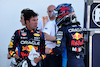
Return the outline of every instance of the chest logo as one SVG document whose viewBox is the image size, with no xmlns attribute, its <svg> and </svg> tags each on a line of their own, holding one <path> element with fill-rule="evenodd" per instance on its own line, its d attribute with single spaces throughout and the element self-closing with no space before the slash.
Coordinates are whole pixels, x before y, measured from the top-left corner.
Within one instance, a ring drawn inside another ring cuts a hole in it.
<svg viewBox="0 0 100 67">
<path fill-rule="evenodd" d="M 79 34 L 81 33 L 75 33 L 74 35 L 72 34 L 73 39 L 80 40 L 78 39 L 83 38 L 83 33 Z"/>
<path fill-rule="evenodd" d="M 40 34 L 36 33 L 34 33 L 34 36 L 40 36 Z"/>
</svg>

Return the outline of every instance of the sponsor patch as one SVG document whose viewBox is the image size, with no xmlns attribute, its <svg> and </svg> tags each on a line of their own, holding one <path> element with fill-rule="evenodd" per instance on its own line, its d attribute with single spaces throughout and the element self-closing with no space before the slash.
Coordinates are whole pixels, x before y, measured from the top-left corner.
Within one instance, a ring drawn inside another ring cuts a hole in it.
<svg viewBox="0 0 100 67">
<path fill-rule="evenodd" d="M 57 44 L 60 44 L 61 42 L 62 41 L 57 41 Z"/>
<path fill-rule="evenodd" d="M 81 32 L 82 30 L 82 28 L 72 28 L 67 30 L 69 31 L 67 32 L 71 32 L 69 33 L 74 32 Z"/>
<path fill-rule="evenodd" d="M 34 33 L 34 36 L 40 36 L 40 34 L 36 33 Z"/>
<path fill-rule="evenodd" d="M 71 40 L 71 44 L 72 46 L 76 46 L 79 45 L 77 46 L 83 45 L 84 39 L 81 40 L 83 41 L 78 40 L 74 41 L 76 40 Z"/>
<path fill-rule="evenodd" d="M 28 35 L 25 33 L 20 34 L 23 36 L 24 36 Z"/>
<path fill-rule="evenodd" d="M 27 39 L 27 37 L 20 37 L 20 39 Z"/>
<path fill-rule="evenodd" d="M 35 42 L 37 41 L 32 41 L 22 40 L 21 39 L 20 44 L 27 44 L 36 45 L 40 45 L 40 41 Z"/>
<path fill-rule="evenodd" d="M 13 47 L 13 42 L 11 40 L 9 47 L 13 48 L 11 47 Z"/>
<path fill-rule="evenodd" d="M 23 47 L 22 51 L 26 51 L 25 50 L 30 52 L 33 46 L 31 45 L 27 45 L 29 46 L 24 46 L 26 47 L 22 46 L 22 49 Z"/>
<path fill-rule="evenodd" d="M 75 47 L 72 47 L 72 51 L 79 52 L 83 51 L 82 50 L 82 47 L 77 47 L 79 48 Z"/>
</svg>

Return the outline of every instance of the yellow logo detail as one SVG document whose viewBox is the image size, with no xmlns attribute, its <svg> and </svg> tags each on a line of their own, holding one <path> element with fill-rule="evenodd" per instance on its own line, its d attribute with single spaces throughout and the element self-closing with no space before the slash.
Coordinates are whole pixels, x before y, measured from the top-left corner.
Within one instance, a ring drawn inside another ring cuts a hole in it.
<svg viewBox="0 0 100 67">
<path fill-rule="evenodd" d="M 57 44 L 60 44 L 61 42 L 62 41 L 57 41 Z"/>
<path fill-rule="evenodd" d="M 34 36 L 40 36 L 40 34 L 34 33 Z"/>
<path fill-rule="evenodd" d="M 28 45 L 29 49 L 28 51 L 30 52 L 33 46 L 32 45 Z"/>
<path fill-rule="evenodd" d="M 23 47 L 22 51 L 26 51 L 25 50 L 30 52 L 33 46 L 31 45 L 27 45 L 29 46 L 24 46 L 26 47 L 22 46 L 22 49 Z"/>
<path fill-rule="evenodd" d="M 72 34 L 73 39 L 80 40 L 78 39 L 83 38 L 83 33 L 79 34 L 81 33 L 75 33 L 74 35 Z"/>
<path fill-rule="evenodd" d="M 32 29 L 31 32 L 34 32 Z"/>
<path fill-rule="evenodd" d="M 47 46 L 44 47 L 47 48 Z"/>
<path fill-rule="evenodd" d="M 11 41 L 9 46 L 12 48 L 13 46 L 13 42 Z"/>
<path fill-rule="evenodd" d="M 14 51 L 10 51 L 10 53 L 9 51 L 10 55 L 13 55 Z"/>
</svg>

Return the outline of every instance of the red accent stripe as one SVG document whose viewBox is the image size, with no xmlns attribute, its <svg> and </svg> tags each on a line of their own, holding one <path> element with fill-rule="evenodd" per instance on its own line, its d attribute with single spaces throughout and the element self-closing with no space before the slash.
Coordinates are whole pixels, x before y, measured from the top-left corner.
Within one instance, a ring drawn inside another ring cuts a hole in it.
<svg viewBox="0 0 100 67">
<path fill-rule="evenodd" d="M 76 51 L 79 52 L 79 49 L 77 47 Z"/>
<path fill-rule="evenodd" d="M 22 30 L 18 30 L 19 35 L 20 37 L 20 31 Z"/>
</svg>

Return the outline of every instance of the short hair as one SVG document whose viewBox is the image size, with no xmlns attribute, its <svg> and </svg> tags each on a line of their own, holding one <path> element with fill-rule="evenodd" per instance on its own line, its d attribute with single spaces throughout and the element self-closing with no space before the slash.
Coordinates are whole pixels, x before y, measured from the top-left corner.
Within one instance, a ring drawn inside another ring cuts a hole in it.
<svg viewBox="0 0 100 67">
<path fill-rule="evenodd" d="M 24 16 L 25 23 L 26 25 L 26 20 L 30 20 L 31 16 L 32 17 L 38 16 L 38 14 L 34 12 L 34 11 L 30 9 L 31 10 L 27 10 L 24 14 L 23 16 Z"/>
<path fill-rule="evenodd" d="M 31 10 L 28 8 L 24 9 L 20 12 L 23 13 L 23 16 L 24 14 L 27 10 Z"/>
</svg>

